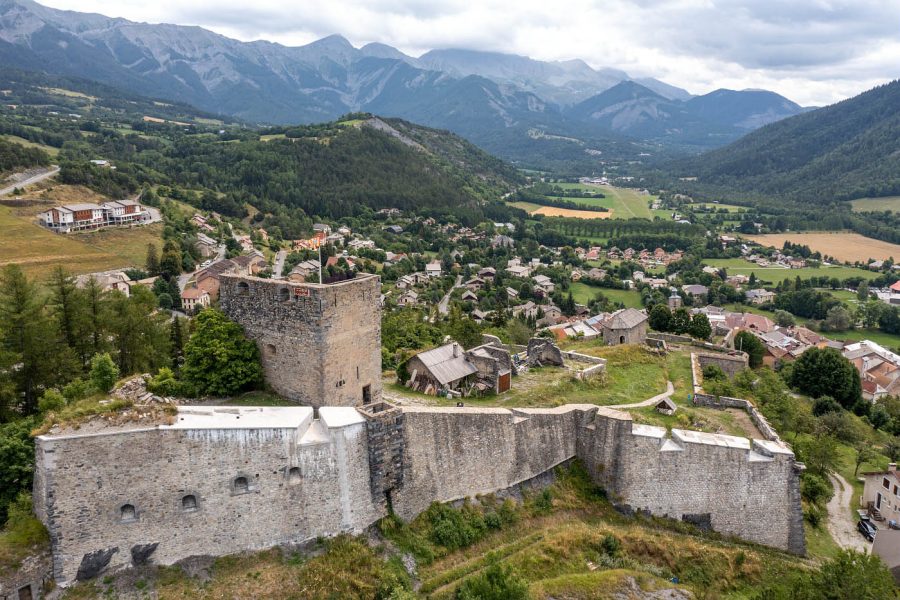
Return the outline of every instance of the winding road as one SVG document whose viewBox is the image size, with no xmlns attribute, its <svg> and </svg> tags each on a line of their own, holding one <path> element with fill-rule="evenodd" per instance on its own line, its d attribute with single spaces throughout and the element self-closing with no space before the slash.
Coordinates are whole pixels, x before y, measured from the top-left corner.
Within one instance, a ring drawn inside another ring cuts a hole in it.
<svg viewBox="0 0 900 600">
<path fill-rule="evenodd" d="M 0 188 L 0 196 L 6 195 L 11 193 L 17 188 L 22 188 L 37 183 L 55 175 L 59 172 L 60 168 L 55 165 L 37 172 L 6 187 Z M 23 175 L 27 175 L 29 172 L 13 175 L 12 177 Z"/>
</svg>

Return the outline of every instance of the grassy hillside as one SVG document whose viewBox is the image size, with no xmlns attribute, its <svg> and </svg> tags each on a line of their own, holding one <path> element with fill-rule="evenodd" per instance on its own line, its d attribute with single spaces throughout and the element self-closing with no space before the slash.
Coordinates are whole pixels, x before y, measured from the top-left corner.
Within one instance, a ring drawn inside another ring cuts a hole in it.
<svg viewBox="0 0 900 600">
<path fill-rule="evenodd" d="M 44 278 L 57 266 L 63 266 L 74 274 L 93 272 L 135 266 L 140 267 L 145 263 L 147 245 L 151 242 L 162 248 L 162 224 L 154 224 L 132 229 L 111 229 L 100 231 L 63 235 L 54 233 L 36 224 L 36 214 L 55 203 L 68 202 L 91 202 L 106 201 L 103 197 L 83 188 L 56 185 L 50 192 L 36 192 L 27 196 L 44 197 L 44 202 L 26 207 L 0 206 L 0 266 L 13 263 L 19 264 L 29 276 Z"/>
<path fill-rule="evenodd" d="M 897 195 L 900 191 L 900 116 L 896 109 L 900 102 L 900 81 L 894 81 L 837 104 L 792 117 L 759 129 L 725 148 L 713 151 L 680 165 L 684 174 L 698 177 L 701 182 L 772 196 L 786 197 L 804 202 L 818 203 L 858 198 Z"/>
</svg>

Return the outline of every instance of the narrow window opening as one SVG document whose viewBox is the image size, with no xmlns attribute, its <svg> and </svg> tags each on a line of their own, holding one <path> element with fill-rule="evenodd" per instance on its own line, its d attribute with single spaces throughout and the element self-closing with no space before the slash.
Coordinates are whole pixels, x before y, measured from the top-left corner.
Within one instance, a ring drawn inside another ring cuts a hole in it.
<svg viewBox="0 0 900 600">
<path fill-rule="evenodd" d="M 136 520 L 136 511 L 134 506 L 130 504 L 126 504 L 120 507 L 120 520 L 123 522 L 130 522 Z"/>
<path fill-rule="evenodd" d="M 237 285 L 237 290 L 239 295 L 245 295 L 249 294 L 249 285 L 245 282 L 239 282 Z"/>
<path fill-rule="evenodd" d="M 366 405 L 370 404 L 372 402 L 371 391 L 371 385 L 365 385 L 362 389 L 362 396 L 363 404 Z"/>
<path fill-rule="evenodd" d="M 244 493 L 249 491 L 249 486 L 248 481 L 246 477 L 241 476 L 234 479 L 233 486 L 235 493 Z"/>
<path fill-rule="evenodd" d="M 271 344 L 267 344 L 265 347 L 266 353 L 269 356 L 275 356 L 277 353 L 277 349 L 275 345 Z"/>
<path fill-rule="evenodd" d="M 288 475 L 288 483 L 291 485 L 296 485 L 300 483 L 301 479 L 301 473 L 299 467 L 290 467 Z"/>
<path fill-rule="evenodd" d="M 197 501 L 195 495 L 185 495 L 182 499 L 182 507 L 184 511 L 193 511 L 197 509 Z"/>
<path fill-rule="evenodd" d="M 282 287 L 279 291 L 279 300 L 282 302 L 286 302 L 290 300 L 290 290 L 286 287 Z"/>
</svg>

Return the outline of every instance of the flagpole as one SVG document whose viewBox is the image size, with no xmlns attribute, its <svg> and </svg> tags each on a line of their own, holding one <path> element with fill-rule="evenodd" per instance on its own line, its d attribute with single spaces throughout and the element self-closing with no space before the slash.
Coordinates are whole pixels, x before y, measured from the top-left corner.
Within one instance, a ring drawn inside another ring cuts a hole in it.
<svg viewBox="0 0 900 600">
<path fill-rule="evenodd" d="M 321 284 L 323 283 L 322 272 L 322 261 L 321 244 L 321 240 L 317 239 L 317 245 L 319 257 L 319 283 Z"/>
</svg>

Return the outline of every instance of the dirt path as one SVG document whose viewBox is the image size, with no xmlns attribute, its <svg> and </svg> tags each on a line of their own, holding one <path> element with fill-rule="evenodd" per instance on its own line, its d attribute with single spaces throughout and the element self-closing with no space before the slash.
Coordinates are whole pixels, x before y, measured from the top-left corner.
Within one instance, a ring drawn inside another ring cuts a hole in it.
<svg viewBox="0 0 900 600">
<path fill-rule="evenodd" d="M 674 393 L 674 387 L 671 381 L 667 381 L 667 390 L 664 392 L 646 400 L 636 403 L 616 405 L 608 406 L 607 408 L 619 409 L 644 407 L 653 405 L 661 400 L 665 397 L 670 396 Z"/>
<path fill-rule="evenodd" d="M 841 547 L 846 549 L 850 548 L 860 551 L 871 551 L 871 545 L 856 529 L 856 524 L 849 510 L 852 505 L 854 492 L 853 488 L 844 478 L 837 474 L 830 474 L 829 478 L 834 486 L 835 493 L 827 505 L 828 520 L 827 527 L 836 543 Z"/>
</svg>

